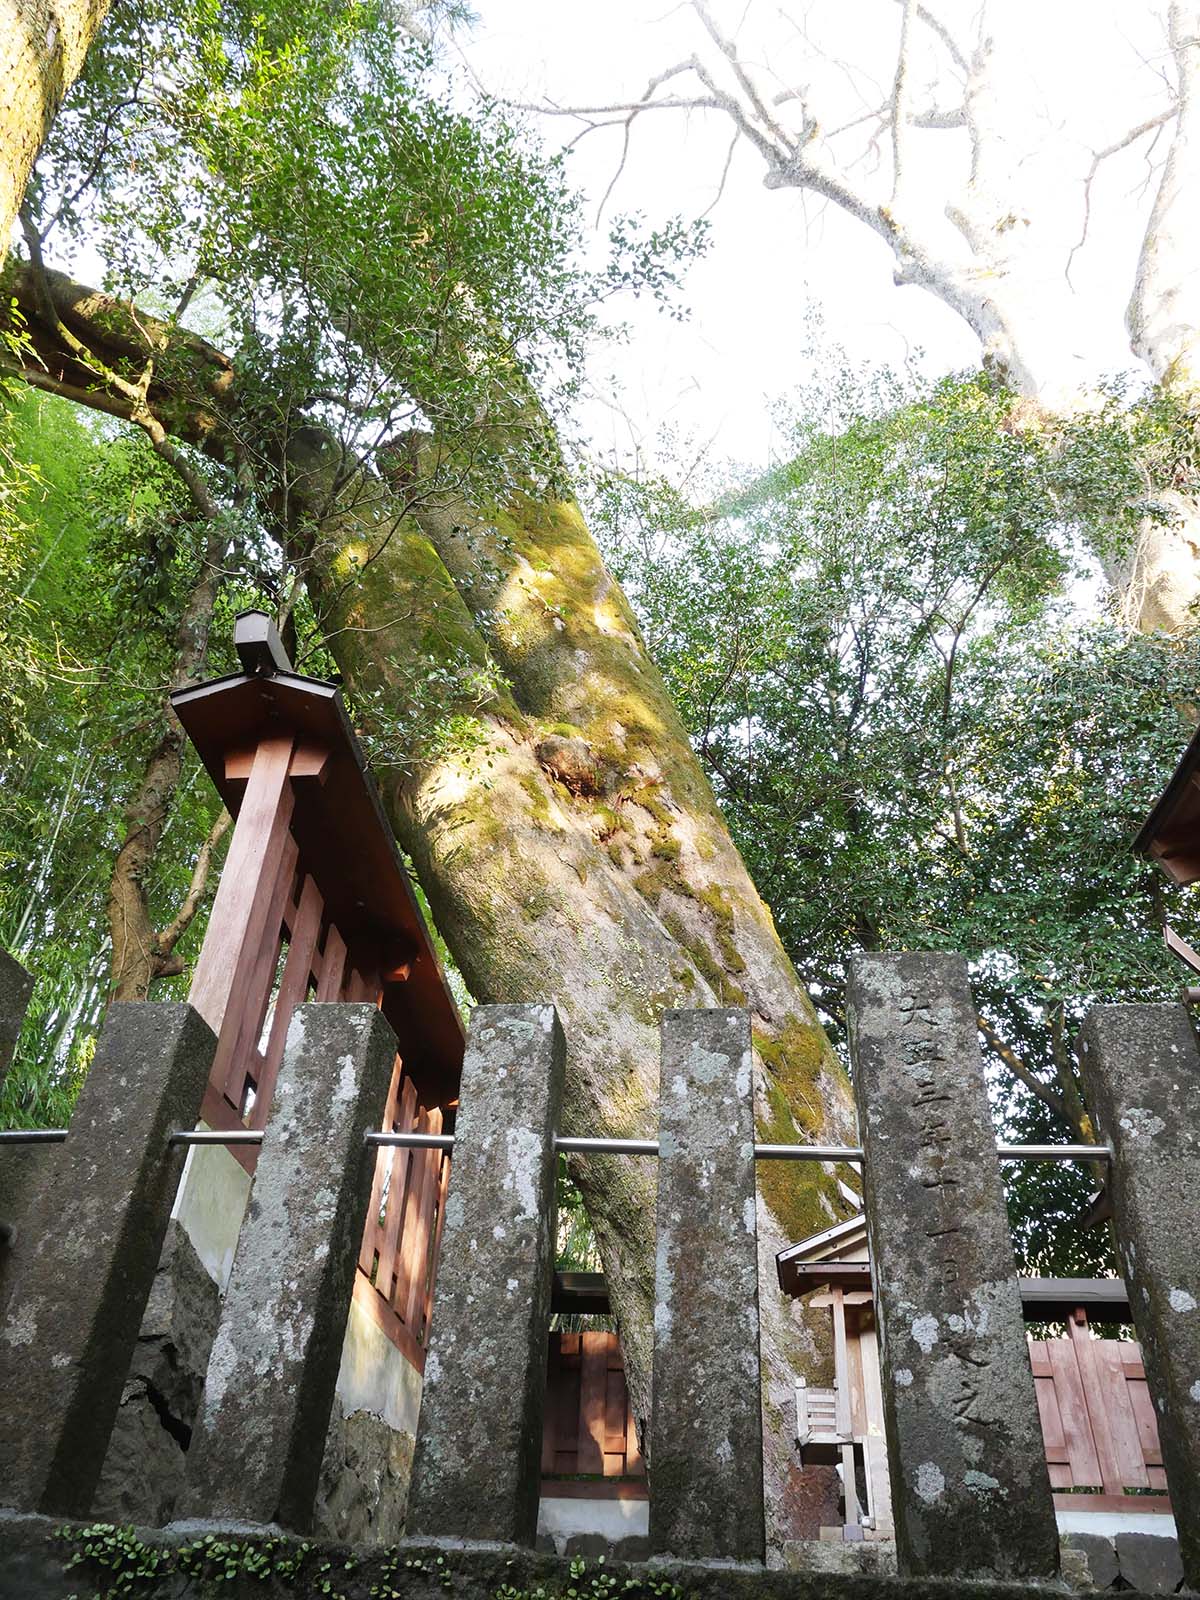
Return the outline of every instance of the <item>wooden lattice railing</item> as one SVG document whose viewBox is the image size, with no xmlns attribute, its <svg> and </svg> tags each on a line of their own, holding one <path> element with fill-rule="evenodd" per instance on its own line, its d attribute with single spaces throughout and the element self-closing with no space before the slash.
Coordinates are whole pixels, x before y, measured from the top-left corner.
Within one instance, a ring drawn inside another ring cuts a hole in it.
<svg viewBox="0 0 1200 1600">
<path fill-rule="evenodd" d="M 1069 1325 L 1070 1338 L 1030 1342 L 1030 1352 L 1052 1489 L 1060 1509 L 1170 1511 L 1157 1427 L 1138 1344 L 1131 1341 L 1093 1339 L 1084 1313 L 1076 1312 Z"/>
<path fill-rule="evenodd" d="M 601 1477 L 609 1483 L 580 1484 L 581 1490 L 596 1498 L 615 1492 L 645 1496 L 645 1471 L 628 1396 L 617 1335 L 611 1332 L 555 1333 L 550 1334 L 542 1458 L 543 1494 L 569 1493 L 572 1480 Z"/>
<path fill-rule="evenodd" d="M 305 1001 L 378 1001 L 379 985 L 375 975 L 354 963 L 339 929 L 324 916 L 322 898 L 312 877 L 296 872 L 297 849 L 289 836 L 282 851 L 267 922 L 246 981 L 237 991 L 238 1006 L 228 1009 L 204 1106 L 204 1118 L 213 1128 L 265 1127 L 291 1016 L 296 1006 Z M 256 1158 L 255 1148 L 232 1146 L 234 1152 L 251 1171 Z"/>
<path fill-rule="evenodd" d="M 438 1150 L 393 1148 L 379 1152 L 367 1221 L 359 1257 L 356 1297 L 418 1369 L 423 1370 L 450 1167 L 450 1154 Z M 441 1133 L 444 1115 L 439 1108 L 420 1105 L 416 1089 L 397 1058 L 383 1123 L 384 1131 Z"/>
<path fill-rule="evenodd" d="M 379 1001 L 381 987 L 377 964 L 351 949 L 330 916 L 314 877 L 305 868 L 291 826 L 296 781 L 318 781 L 325 759 L 320 751 L 298 744 L 290 735 L 263 739 L 254 750 L 227 758 L 226 771 L 231 781 L 246 780 L 246 788 L 190 994 L 193 1005 L 216 1026 L 218 1045 L 202 1115 L 212 1128 L 265 1127 L 292 1011 L 305 999 Z M 248 1170 L 253 1170 L 257 1152 L 248 1147 L 230 1147 Z"/>
<path fill-rule="evenodd" d="M 385 946 L 368 934 L 346 938 L 293 832 L 298 783 L 322 783 L 329 757 L 323 749 L 288 734 L 261 738 L 253 748 L 225 755 L 225 779 L 247 784 L 189 998 L 217 1031 L 218 1045 L 201 1115 L 218 1131 L 265 1128 L 293 1012 L 305 1000 L 383 1003 Z M 422 1370 L 450 1157 L 440 1151 L 380 1151 L 368 1221 L 359 1254 L 355 1297 L 415 1367 Z M 442 1132 L 444 1111 L 424 1100 L 398 1054 L 381 1126 L 384 1131 Z M 248 1172 L 254 1172 L 258 1148 L 234 1144 L 229 1150 Z M 331 895 L 343 888 L 335 874 L 321 880 Z"/>
</svg>

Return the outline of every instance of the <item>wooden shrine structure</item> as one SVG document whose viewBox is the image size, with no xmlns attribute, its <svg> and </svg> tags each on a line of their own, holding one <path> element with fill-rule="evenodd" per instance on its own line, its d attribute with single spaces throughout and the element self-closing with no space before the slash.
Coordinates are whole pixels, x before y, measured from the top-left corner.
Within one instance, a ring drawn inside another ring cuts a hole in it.
<svg viewBox="0 0 1200 1600">
<path fill-rule="evenodd" d="M 1029 1349 L 1047 1465 L 1056 1510 L 1078 1513 L 1171 1513 L 1159 1437 L 1139 1346 L 1134 1340 L 1094 1338 L 1090 1323 L 1130 1323 L 1131 1313 L 1125 1284 L 1119 1279 L 1022 1278 L 1018 1281 L 1026 1325 L 1065 1324 L 1066 1336 L 1029 1338 Z M 865 1217 L 858 1215 L 815 1234 L 777 1254 L 777 1275 L 783 1292 L 829 1312 L 833 1331 L 834 1387 L 829 1391 L 809 1391 L 797 1405 L 815 1414 L 825 1402 L 829 1425 L 811 1430 L 811 1442 L 800 1440 L 804 1458 L 818 1461 L 822 1445 L 857 1451 L 859 1481 L 865 1491 L 868 1532 L 891 1532 L 887 1509 L 889 1494 L 874 1291 Z M 847 1525 L 854 1528 L 858 1511 L 847 1500 Z"/>
<path fill-rule="evenodd" d="M 293 672 L 270 617 L 251 610 L 238 616 L 234 636 L 243 671 L 174 692 L 173 708 L 236 823 L 188 998 L 217 1034 L 217 1050 L 202 1109 L 206 1126 L 220 1132 L 265 1128 L 293 1010 L 305 1000 L 377 1003 L 396 1034 L 400 1047 L 379 1125 L 383 1131 L 452 1132 L 464 1049 L 463 1026 L 336 685 Z M 418 1371 L 423 1367 L 450 1157 L 441 1150 L 396 1148 L 380 1152 L 354 1295 Z M 251 1173 L 259 1156 L 256 1146 L 234 1144 L 229 1151 Z"/>
</svg>

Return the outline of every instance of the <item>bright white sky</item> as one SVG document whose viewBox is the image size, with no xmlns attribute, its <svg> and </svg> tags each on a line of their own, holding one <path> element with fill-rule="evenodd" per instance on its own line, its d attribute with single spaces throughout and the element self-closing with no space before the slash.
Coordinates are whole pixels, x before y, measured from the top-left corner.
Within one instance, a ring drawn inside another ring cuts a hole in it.
<svg viewBox="0 0 1200 1600">
<path fill-rule="evenodd" d="M 766 191 L 760 157 L 742 144 L 712 218 L 711 253 L 688 278 L 691 321 L 680 326 L 653 312 L 630 306 L 637 336 L 627 350 L 605 353 L 625 417 L 593 400 L 582 419 L 596 446 L 625 451 L 632 432 L 649 448 L 663 423 L 711 444 L 716 455 L 761 463 L 772 451 L 769 403 L 812 377 L 806 321 L 812 309 L 855 360 L 897 363 L 920 351 L 930 372 L 976 364 L 979 349 L 967 326 L 923 289 L 893 287 L 891 253 L 857 221 L 794 190 Z M 1045 248 L 1048 298 L 1061 295 L 1063 261 L 1082 224 L 1082 180 L 1092 153 L 1166 104 L 1170 64 L 1161 7 L 1144 0 L 1003 0 L 1002 24 L 1027 73 L 1019 132 L 1025 146 L 1021 168 Z M 638 98 L 653 73 L 708 45 L 691 10 L 669 0 L 477 0 L 478 24 L 459 45 L 476 75 L 490 90 L 520 100 L 581 104 Z M 889 85 L 901 7 L 886 0 L 713 0 L 718 20 L 737 33 L 745 56 L 779 84 L 822 84 L 827 125 L 862 111 L 847 70 L 815 54 L 811 40 Z M 1144 143 L 1104 165 L 1094 189 L 1091 239 L 1076 261 L 1072 352 L 1088 377 L 1132 366 L 1121 322 L 1150 201 Z M 660 112 L 641 118 L 608 210 L 694 216 L 712 205 L 729 144 L 729 126 L 716 114 Z M 583 138 L 570 157 L 572 178 L 597 204 L 617 169 L 621 134 L 610 129 Z M 942 212 L 938 177 L 952 176 L 959 133 L 924 133 L 931 161 L 943 163 L 923 177 L 930 205 Z M 977 7 L 963 0 L 941 0 L 934 9 L 969 42 Z M 554 117 L 542 123 L 549 142 L 564 143 L 579 126 Z M 919 70 L 932 83 L 933 53 Z M 951 103 L 948 79 L 938 103 Z"/>
</svg>

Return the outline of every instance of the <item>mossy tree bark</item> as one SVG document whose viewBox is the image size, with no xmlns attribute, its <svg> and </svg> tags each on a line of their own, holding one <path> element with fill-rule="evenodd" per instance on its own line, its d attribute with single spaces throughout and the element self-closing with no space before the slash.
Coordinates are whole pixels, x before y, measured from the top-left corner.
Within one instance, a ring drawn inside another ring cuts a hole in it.
<svg viewBox="0 0 1200 1600">
<path fill-rule="evenodd" d="M 522 498 L 484 519 L 457 504 L 427 505 L 383 538 L 374 511 L 326 521 L 310 581 L 339 665 L 361 700 L 386 716 L 414 700 L 414 680 L 449 668 L 471 681 L 493 661 L 505 682 L 486 706 L 464 694 L 460 738 L 430 746 L 417 736 L 397 751 L 398 768 L 378 768 L 394 830 L 414 859 L 438 924 L 475 997 L 487 1002 L 552 999 L 562 1014 L 568 1042 L 567 1132 L 646 1136 L 657 1130 L 658 1018 L 664 1008 L 734 1004 L 751 1009 L 756 1047 L 756 1119 L 761 1139 L 783 1142 L 849 1139 L 855 1126 L 849 1086 L 720 815 L 714 796 L 618 585 L 607 571 L 576 504 Z M 759 1169 L 759 1245 L 762 1295 L 767 1485 L 778 1543 L 829 1488 L 795 1472 L 792 1405 L 793 1375 L 821 1367 L 823 1320 L 809 1326 L 776 1288 L 775 1251 L 845 1214 L 833 1171 L 811 1163 L 775 1163 Z M 653 1168 L 625 1157 L 575 1161 L 573 1170 L 597 1236 L 621 1329 L 635 1413 L 646 1418 L 653 1326 Z"/>
<path fill-rule="evenodd" d="M 329 502 L 325 457 L 344 465 L 314 429 L 292 441 L 316 447 L 305 462 L 291 460 L 286 501 L 323 631 L 376 739 L 376 771 L 396 834 L 413 859 L 442 933 L 474 996 L 482 1002 L 554 1000 L 569 1039 L 565 1131 L 650 1136 L 657 1130 L 658 1019 L 663 1008 L 735 1004 L 750 1008 L 756 1048 L 756 1121 L 760 1138 L 780 1142 L 850 1142 L 855 1123 L 850 1088 L 725 825 L 708 782 L 630 612 L 573 502 L 523 497 L 483 518 L 446 494 L 413 497 L 402 464 L 395 484 L 363 472 Z M 814 1163 L 770 1163 L 758 1169 L 767 1496 L 774 1543 L 833 1514 L 829 1473 L 799 1474 L 793 1445 L 792 1376 L 826 1369 L 825 1314 L 808 1319 L 776 1289 L 775 1251 L 845 1214 L 834 1170 Z M 574 1171 L 597 1235 L 621 1332 L 635 1412 L 646 1418 L 653 1330 L 654 1165 L 628 1158 L 578 1160 Z M 47 317 L 22 270 L 7 277 L 34 335 L 29 381 L 126 417 L 127 401 L 94 373 L 86 387 L 60 329 L 87 330 L 115 371 L 144 359 L 145 341 L 159 342 L 161 326 L 52 274 L 56 317 Z M 230 364 L 199 340 L 180 334 L 160 354 L 162 385 L 149 402 L 171 432 L 219 455 L 239 443 L 225 421 L 236 402 Z M 436 723 L 422 714 L 431 680 L 445 686 Z"/>
<path fill-rule="evenodd" d="M 0 264 L 4 262 L 13 228 L 35 160 L 65 93 L 81 71 L 88 50 L 109 8 L 110 0 L 0 0 L 0 243 Z"/>
</svg>

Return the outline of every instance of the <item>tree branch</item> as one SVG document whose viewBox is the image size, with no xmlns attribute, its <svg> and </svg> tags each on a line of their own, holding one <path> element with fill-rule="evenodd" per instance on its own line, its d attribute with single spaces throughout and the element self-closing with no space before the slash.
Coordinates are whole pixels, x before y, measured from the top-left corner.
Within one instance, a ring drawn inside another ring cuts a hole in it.
<svg viewBox="0 0 1200 1600">
<path fill-rule="evenodd" d="M 1149 132 L 1159 129 L 1178 115 L 1179 106 L 1178 101 L 1131 129 L 1123 136 L 1103 149 L 1094 153 L 1084 185 L 1084 215 L 1080 237 L 1069 253 L 1063 274 L 1069 283 L 1074 257 L 1085 244 L 1090 226 L 1092 185 L 1100 167 L 1106 160 L 1132 145 Z"/>
<path fill-rule="evenodd" d="M 210 874 L 213 857 L 218 844 L 231 825 L 232 819 L 228 810 L 222 807 L 202 845 L 193 870 L 186 895 L 175 917 L 158 935 L 157 944 L 160 960 L 171 956 L 178 942 L 193 921 L 205 894 Z M 167 975 L 160 967 L 159 976 Z"/>
<path fill-rule="evenodd" d="M 891 102 L 891 121 L 893 168 L 892 202 L 895 207 L 899 202 L 906 175 L 907 136 L 909 120 L 908 101 L 908 84 L 912 30 L 911 26 L 916 8 L 916 0 L 902 0 L 902 16 Z"/>
<path fill-rule="evenodd" d="M 985 1017 L 980 1013 L 977 1017 L 977 1027 L 988 1047 L 1002 1064 L 1037 1098 L 1065 1122 L 1069 1122 L 1065 1105 L 1058 1095 L 1036 1076 L 1012 1047 L 1004 1041 Z"/>
<path fill-rule="evenodd" d="M 955 66 L 966 76 L 969 71 L 969 63 L 965 54 L 959 46 L 945 23 L 937 17 L 923 4 L 918 4 L 915 9 L 916 16 L 942 42 Z M 907 4 L 907 0 L 898 0 L 898 3 Z"/>
</svg>

